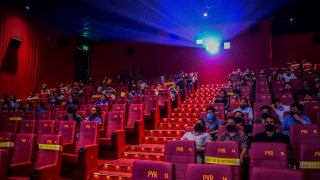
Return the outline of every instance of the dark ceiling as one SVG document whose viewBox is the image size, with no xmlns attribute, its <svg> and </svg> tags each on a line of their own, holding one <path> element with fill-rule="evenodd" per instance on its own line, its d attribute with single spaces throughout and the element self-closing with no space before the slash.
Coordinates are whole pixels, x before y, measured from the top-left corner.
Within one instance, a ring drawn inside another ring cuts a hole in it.
<svg viewBox="0 0 320 180">
<path fill-rule="evenodd" d="M 86 38 L 96 41 L 115 39 L 130 39 L 134 37 L 146 37 L 153 34 L 170 29 L 203 26 L 212 24 L 255 20 L 268 19 L 272 20 L 272 30 L 273 34 L 320 31 L 320 6 L 317 0 L 3 0 L 1 1 L 19 10 L 30 14 L 35 17 L 80 37 L 86 36 Z M 208 17 L 203 16 L 204 11 L 208 13 Z M 25 9 L 27 5 L 31 8 L 29 10 Z"/>
</svg>

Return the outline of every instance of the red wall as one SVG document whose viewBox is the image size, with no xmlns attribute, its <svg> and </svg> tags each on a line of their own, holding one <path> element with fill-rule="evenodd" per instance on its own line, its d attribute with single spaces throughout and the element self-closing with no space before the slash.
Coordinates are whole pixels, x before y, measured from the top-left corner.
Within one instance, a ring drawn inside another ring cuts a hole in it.
<svg viewBox="0 0 320 180">
<path fill-rule="evenodd" d="M 153 74 L 174 73 L 183 70 L 186 72 L 197 71 L 199 74 L 201 83 L 225 82 L 227 75 L 232 71 L 238 68 L 243 69 L 248 67 L 254 69 L 271 67 L 271 41 L 270 26 L 269 22 L 260 22 L 260 31 L 256 33 L 250 33 L 247 28 L 231 39 L 231 50 L 222 50 L 216 55 L 208 55 L 203 48 L 195 47 L 188 47 L 154 44 L 148 44 L 133 42 L 114 42 L 97 44 L 92 48 L 93 50 L 90 55 L 90 71 L 93 76 L 102 76 L 109 73 L 111 74 L 119 72 L 129 72 L 130 67 L 135 70 L 140 67 L 145 74 Z M 125 50 L 129 47 L 135 50 L 133 55 L 127 55 Z"/>
<path fill-rule="evenodd" d="M 4 5 L 0 4 L 0 38 L 1 42 L 0 47 L 0 64 L 1 68 L 0 75 L 0 95 L 6 94 L 11 95 L 15 94 L 20 98 L 26 98 L 32 90 L 39 90 L 42 83 L 47 83 L 50 87 L 54 87 L 62 80 L 70 83 L 74 78 L 74 67 L 73 54 L 76 44 L 76 38 L 44 23 L 38 21 L 26 14 L 19 13 Z M 23 40 L 20 46 L 15 53 L 17 55 L 10 55 L 9 58 L 5 58 L 9 51 L 8 47 L 11 37 L 13 37 Z M 57 40 L 61 37 L 65 37 L 69 42 L 68 46 L 64 47 L 59 44 Z"/>
<path fill-rule="evenodd" d="M 320 63 L 320 43 L 314 43 L 312 39 L 316 35 L 320 36 L 320 33 L 302 33 L 300 34 L 278 35 L 272 37 L 273 57 L 273 62 L 272 66 L 275 67 L 283 66 L 286 62 L 294 60 L 299 61 L 301 62 L 303 59 L 307 59 L 309 61 L 313 63 Z"/>
</svg>

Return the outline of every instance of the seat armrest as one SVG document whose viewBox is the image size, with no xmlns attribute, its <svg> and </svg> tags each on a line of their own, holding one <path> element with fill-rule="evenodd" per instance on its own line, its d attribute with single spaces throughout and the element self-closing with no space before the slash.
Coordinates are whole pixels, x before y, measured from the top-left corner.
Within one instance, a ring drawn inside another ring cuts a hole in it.
<svg viewBox="0 0 320 180">
<path fill-rule="evenodd" d="M 136 120 L 134 124 L 134 130 L 137 135 L 137 143 L 140 144 L 141 142 L 141 140 L 144 134 L 144 129 L 145 131 L 144 126 L 144 121 L 142 120 Z"/>
<path fill-rule="evenodd" d="M 8 175 L 11 176 L 19 176 L 17 177 L 26 176 L 30 176 L 32 173 L 34 165 L 32 162 L 21 162 L 23 163 L 18 163 L 10 164 L 8 168 Z"/>
<path fill-rule="evenodd" d="M 97 166 L 98 156 L 98 145 L 96 144 L 92 144 L 94 145 L 89 145 L 81 147 L 79 151 L 78 152 L 78 159 L 81 166 L 81 167 L 89 169 L 89 170 L 96 167 Z"/>
<path fill-rule="evenodd" d="M 33 170 L 32 175 L 30 177 L 31 180 L 35 180 L 50 179 L 59 179 L 60 173 L 60 167 L 56 164 L 52 164 L 54 165 L 50 165 L 39 167 Z"/>
<path fill-rule="evenodd" d="M 125 149 L 125 131 L 123 130 L 117 130 L 113 132 L 111 136 L 112 145 L 116 148 L 117 156 L 119 159 L 122 152 L 123 153 Z"/>
</svg>

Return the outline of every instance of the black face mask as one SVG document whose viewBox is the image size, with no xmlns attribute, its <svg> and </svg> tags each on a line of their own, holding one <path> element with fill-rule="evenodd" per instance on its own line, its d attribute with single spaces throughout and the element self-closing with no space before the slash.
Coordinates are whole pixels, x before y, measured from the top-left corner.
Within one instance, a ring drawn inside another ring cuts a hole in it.
<svg viewBox="0 0 320 180">
<path fill-rule="evenodd" d="M 265 126 L 265 130 L 269 132 L 271 132 L 275 130 L 275 125 L 270 124 L 266 124 Z"/>
<path fill-rule="evenodd" d="M 235 120 L 236 124 L 242 123 L 243 121 L 243 119 L 239 117 L 235 117 Z"/>
<path fill-rule="evenodd" d="M 261 114 L 262 119 L 265 119 L 269 114 L 265 112 Z"/>
<path fill-rule="evenodd" d="M 201 125 L 202 124 L 197 123 L 194 127 L 194 131 L 199 132 L 205 132 L 206 131 L 206 127 Z"/>
<path fill-rule="evenodd" d="M 233 125 L 230 124 L 226 125 L 226 128 L 228 132 L 232 132 L 236 131 L 236 125 Z"/>
<path fill-rule="evenodd" d="M 298 112 L 290 111 L 291 116 L 295 115 L 297 115 L 295 114 L 300 115 L 300 111 Z"/>
</svg>

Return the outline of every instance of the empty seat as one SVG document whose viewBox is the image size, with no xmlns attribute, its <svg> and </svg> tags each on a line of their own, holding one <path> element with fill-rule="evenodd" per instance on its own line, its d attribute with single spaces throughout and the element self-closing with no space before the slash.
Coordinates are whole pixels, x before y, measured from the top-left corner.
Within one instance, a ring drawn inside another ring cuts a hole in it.
<svg viewBox="0 0 320 180">
<path fill-rule="evenodd" d="M 45 111 L 47 112 L 39 112 L 38 115 L 38 120 L 50 120 L 51 118 L 51 112 L 49 111 Z"/>
<path fill-rule="evenodd" d="M 251 170 L 250 176 L 250 180 L 285 180 L 283 179 L 290 180 L 304 180 L 302 172 L 298 170 L 284 169 L 267 168 L 259 167 L 253 167 Z"/>
<path fill-rule="evenodd" d="M 35 111 L 28 111 L 30 112 L 25 112 L 24 115 L 24 120 L 35 120 L 36 119 L 36 115 Z"/>
<path fill-rule="evenodd" d="M 6 132 L 0 132 L 0 149 L 2 149 L 6 150 L 6 154 L 9 158 L 9 160 L 12 154 L 13 148 L 14 147 L 15 135 L 14 133 Z"/>
<path fill-rule="evenodd" d="M 62 151 L 63 137 L 60 135 L 38 135 L 38 149 L 37 157 L 35 162 L 34 169 L 30 178 L 33 179 L 47 179 L 58 180 L 60 175 L 61 164 L 62 156 Z"/>
<path fill-rule="evenodd" d="M 317 112 L 320 111 L 320 103 L 319 103 L 316 101 L 309 101 L 311 102 L 306 102 L 304 103 L 305 109 L 305 115 L 307 115 L 310 119 L 312 123 L 313 124 L 317 124 Z"/>
<path fill-rule="evenodd" d="M 34 164 L 33 164 L 35 153 L 36 135 L 34 134 L 17 134 L 16 137 L 14 148 L 11 160 L 8 168 L 9 172 L 8 176 L 30 176 L 32 172 Z"/>
<path fill-rule="evenodd" d="M 143 112 L 144 112 L 142 104 L 130 104 L 129 107 L 128 117 L 125 129 L 126 131 L 126 138 L 127 142 L 134 144 L 139 144 L 144 133 L 144 116 Z"/>
<path fill-rule="evenodd" d="M 318 144 L 308 145 L 302 144 L 300 148 L 300 155 L 299 168 L 302 169 L 304 173 L 305 179 L 311 180 L 315 180 L 319 179 L 320 175 L 320 145 Z"/>
<path fill-rule="evenodd" d="M 131 96 L 130 99 L 130 104 L 142 104 L 142 97 L 140 96 Z"/>
<path fill-rule="evenodd" d="M 22 120 L 23 119 L 22 114 L 21 112 L 10 112 L 9 119 L 10 120 Z"/>
<path fill-rule="evenodd" d="M 22 122 L 21 120 L 20 131 L 18 132 L 22 133 L 31 134 L 35 134 L 36 132 L 36 126 L 37 128 L 36 120 L 23 120 Z"/>
<path fill-rule="evenodd" d="M 205 152 L 205 163 L 217 164 L 224 165 L 229 165 L 233 168 L 232 169 L 233 178 L 236 180 L 240 179 L 240 157 L 239 146 L 238 142 L 232 141 L 224 141 L 226 142 L 218 141 L 209 141 L 211 142 L 207 142 Z"/>
<path fill-rule="evenodd" d="M 145 121 L 146 129 L 156 129 L 156 125 L 160 122 L 160 111 L 158 107 L 158 97 L 155 95 L 145 95 L 144 98 L 144 117 Z"/>
<path fill-rule="evenodd" d="M 65 111 L 56 111 L 52 113 L 52 118 L 50 119 L 55 120 L 64 120 L 64 115 L 65 117 L 66 113 Z"/>
<path fill-rule="evenodd" d="M 112 111 L 123 111 L 126 115 L 126 104 L 113 104 L 112 107 Z"/>
<path fill-rule="evenodd" d="M 232 171 L 230 166 L 217 165 L 209 164 L 188 164 L 186 168 L 185 176 L 185 180 L 233 180 Z"/>
<path fill-rule="evenodd" d="M 125 96 L 117 96 L 115 99 L 115 104 L 127 104 L 127 97 Z"/>
<path fill-rule="evenodd" d="M 63 154 L 63 162 L 62 175 L 68 177 L 68 175 L 73 177 L 68 178 L 79 179 L 89 179 L 91 174 L 97 170 L 98 151 L 99 127 L 99 123 L 94 121 L 88 121 L 86 122 L 84 121 L 80 123 L 80 127 L 78 141 L 76 142 L 76 146 L 75 150 L 72 154 L 66 153 Z M 70 168 L 72 168 L 72 172 L 70 172 Z"/>
<path fill-rule="evenodd" d="M 187 164 L 192 163 L 196 163 L 196 146 L 195 141 L 187 140 L 173 141 L 175 140 L 168 140 L 165 145 L 164 160 L 166 162 L 171 162 L 175 164 L 175 171 L 176 179 L 179 180 L 185 179 L 185 173 Z"/>
<path fill-rule="evenodd" d="M 92 105 L 91 104 L 87 104 L 85 105 L 81 105 L 80 107 L 80 111 L 82 111 L 89 112 L 91 109 Z"/>
<path fill-rule="evenodd" d="M 72 153 L 74 152 L 75 144 L 76 136 L 75 138 L 76 128 L 76 121 L 59 121 L 58 128 L 58 134 L 63 136 L 63 152 L 66 153 Z"/>
<path fill-rule="evenodd" d="M 121 153 L 123 153 L 125 148 L 125 138 L 124 123 L 125 119 L 123 111 L 110 111 L 108 114 L 107 122 L 108 126 L 106 128 L 106 133 L 105 138 L 100 138 L 99 141 L 99 157 L 102 158 L 120 158 Z"/>
<path fill-rule="evenodd" d="M 5 124 L 5 126 L 4 131 L 7 132 L 18 133 L 19 128 L 20 130 L 21 120 L 7 120 Z"/>
<path fill-rule="evenodd" d="M 300 145 L 303 144 L 320 144 L 320 138 L 319 127 L 316 125 L 312 125 L 314 124 L 310 125 L 292 125 L 290 128 L 290 143 L 293 149 L 293 156 L 297 161 L 300 154 Z"/>
<path fill-rule="evenodd" d="M 171 111 L 171 99 L 170 90 L 166 89 L 159 89 L 158 92 L 158 105 L 160 109 L 161 113 L 161 117 L 168 117 L 168 115 Z"/>
<path fill-rule="evenodd" d="M 54 105 L 56 106 L 51 106 L 51 111 L 63 111 L 64 109 L 63 105 Z"/>
<path fill-rule="evenodd" d="M 54 121 L 50 120 L 40 120 L 42 121 L 38 121 L 37 131 L 38 133 L 36 134 L 54 134 Z"/>
<path fill-rule="evenodd" d="M 287 145 L 283 143 L 279 143 L 253 142 L 252 144 L 251 142 L 250 161 L 250 167 L 259 167 L 276 168 L 280 168 L 284 169 L 288 168 L 288 149 Z"/>
<path fill-rule="evenodd" d="M 143 160 L 136 160 L 133 164 L 132 180 L 141 180 L 158 179 L 162 179 L 175 180 L 174 171 L 174 165 L 171 163 L 166 162 L 162 162 Z"/>
</svg>

